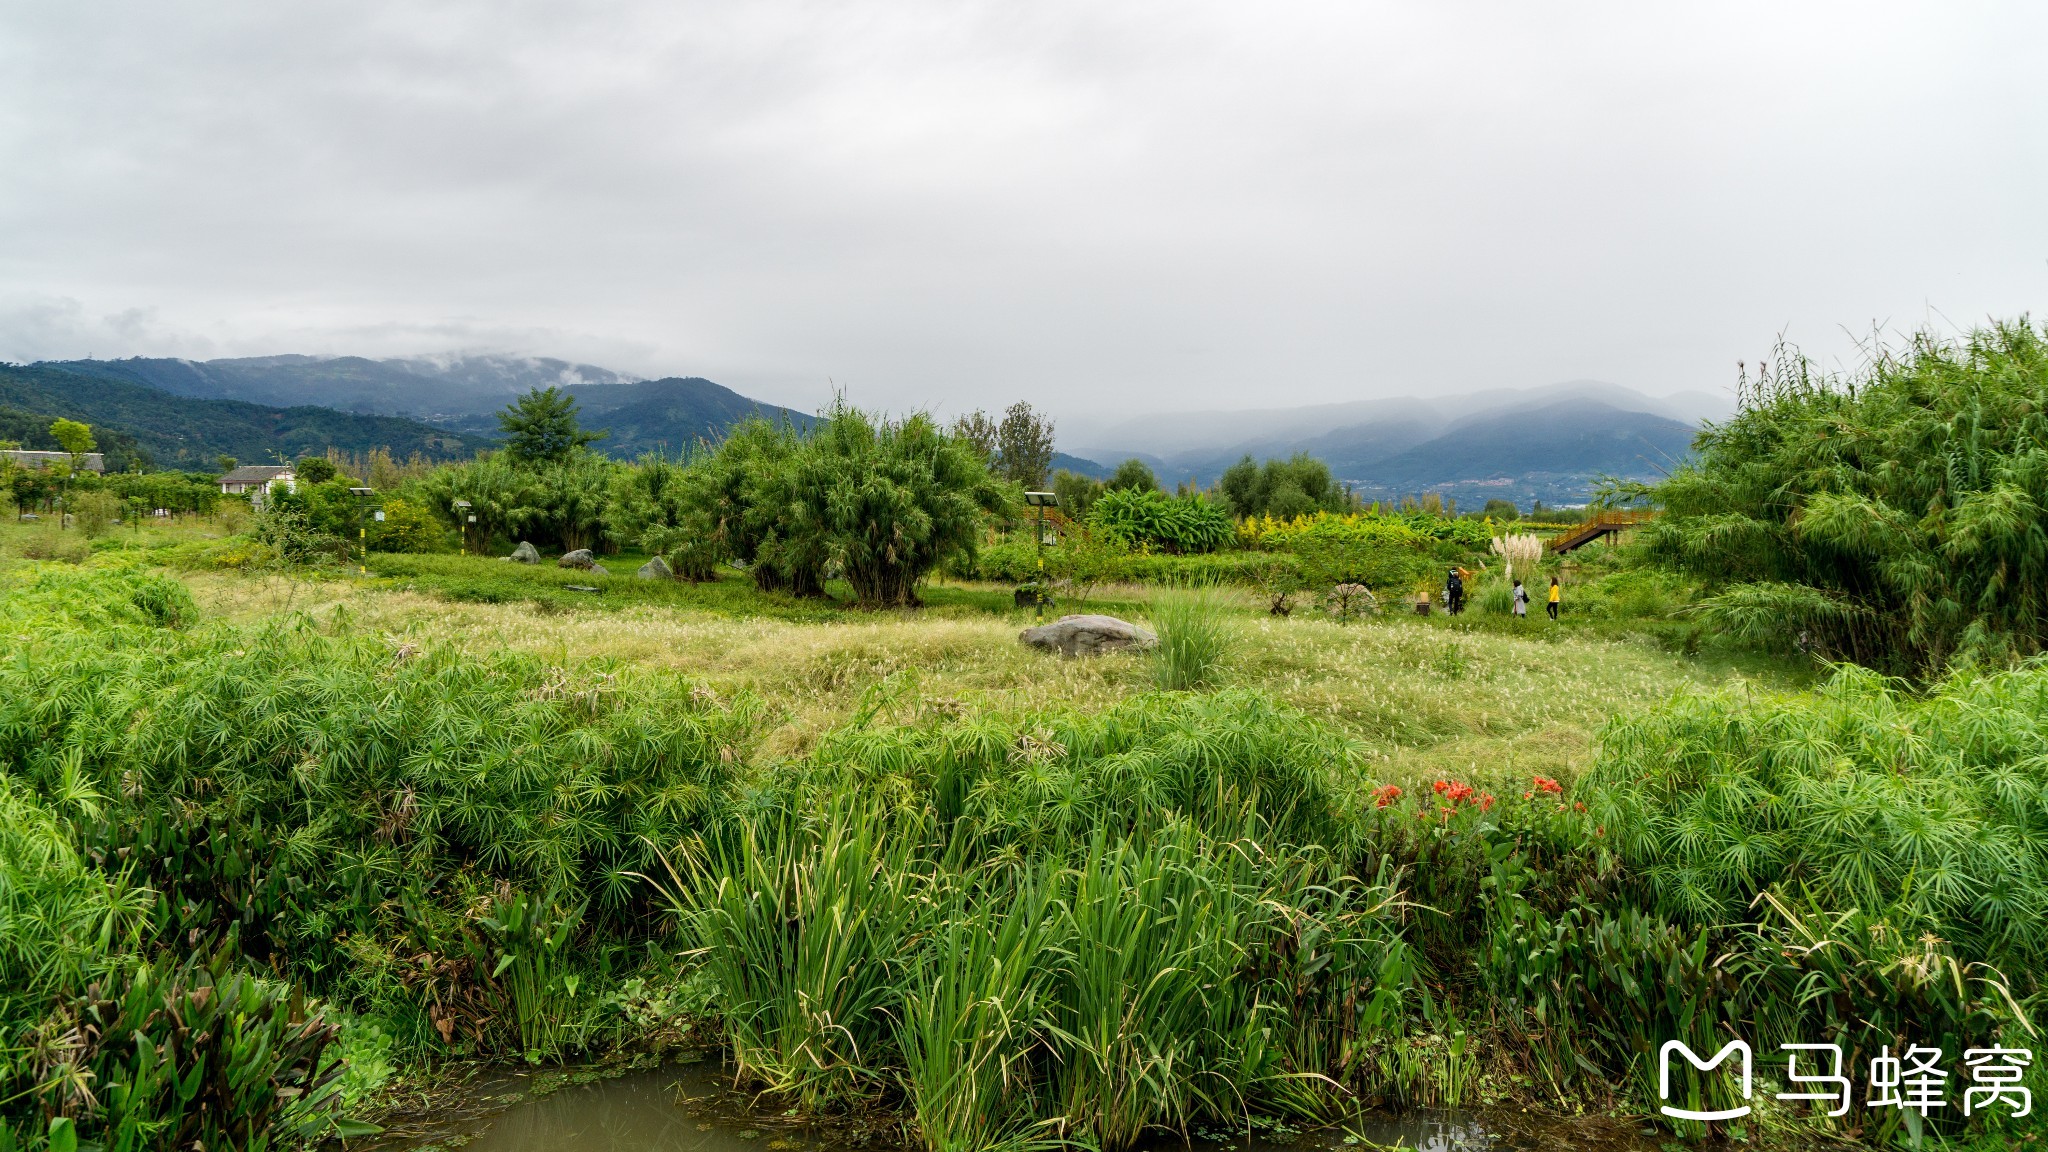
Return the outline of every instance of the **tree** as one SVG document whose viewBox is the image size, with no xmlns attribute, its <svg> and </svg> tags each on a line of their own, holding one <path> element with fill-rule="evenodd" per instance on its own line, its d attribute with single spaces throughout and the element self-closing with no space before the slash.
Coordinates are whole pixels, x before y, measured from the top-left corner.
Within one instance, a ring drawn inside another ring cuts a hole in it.
<svg viewBox="0 0 2048 1152">
<path fill-rule="evenodd" d="M 565 463 L 577 449 L 603 438 L 603 433 L 582 432 L 577 421 L 578 404 L 573 396 L 552 387 L 528 391 L 496 416 L 507 439 L 506 453 L 516 464 Z"/>
<path fill-rule="evenodd" d="M 998 425 L 981 410 L 977 410 L 956 420 L 949 431 L 953 437 L 970 445 L 977 453 L 986 467 L 994 468 L 998 466 L 1000 449 Z"/>
<path fill-rule="evenodd" d="M 1500 499 L 1491 499 L 1486 502 L 1482 511 L 1482 515 L 1496 520 L 1512 522 L 1520 518 L 1519 508 L 1511 501 Z"/>
<path fill-rule="evenodd" d="M 298 460 L 293 468 L 298 481 L 316 485 L 325 483 L 335 478 L 340 471 L 333 462 L 324 456 L 308 456 Z"/>
<path fill-rule="evenodd" d="M 1054 453 L 1054 424 L 1036 413 L 1028 403 L 1020 401 L 1007 409 L 997 432 L 999 469 L 1003 478 L 1031 489 L 1041 488 L 1048 477 Z"/>
<path fill-rule="evenodd" d="M 1142 460 L 1134 457 L 1123 461 L 1115 470 L 1110 478 L 1104 482 L 1103 487 L 1108 490 L 1151 490 L 1160 487 L 1152 469 Z"/>
<path fill-rule="evenodd" d="M 238 464 L 237 458 L 230 455 L 219 455 L 215 462 L 219 473 L 223 475 L 234 470 Z"/>
<path fill-rule="evenodd" d="M 1052 481 L 1052 490 L 1056 496 L 1060 510 L 1070 519 L 1078 521 L 1086 518 L 1093 503 L 1105 490 L 1104 484 L 1090 477 L 1062 469 L 1054 474 Z"/>
<path fill-rule="evenodd" d="M 70 464 L 63 477 L 66 495 L 65 506 L 68 515 L 70 502 L 68 496 L 70 476 L 78 471 L 85 455 L 93 451 L 96 445 L 91 428 L 86 424 L 59 417 L 50 425 L 49 433 L 70 456 Z M 59 527 L 64 525 L 64 517 L 60 514 Z"/>
<path fill-rule="evenodd" d="M 60 417 L 50 425 L 49 432 L 63 450 L 72 456 L 72 469 L 77 472 L 85 455 L 94 451 L 97 445 L 90 425 Z"/>
<path fill-rule="evenodd" d="M 1348 494 L 1336 483 L 1326 463 L 1303 452 L 1286 459 L 1269 459 L 1260 464 L 1247 455 L 1226 470 L 1217 482 L 1217 490 L 1238 517 L 1267 516 L 1282 520 L 1319 511 L 1344 512 L 1350 502 Z"/>
</svg>

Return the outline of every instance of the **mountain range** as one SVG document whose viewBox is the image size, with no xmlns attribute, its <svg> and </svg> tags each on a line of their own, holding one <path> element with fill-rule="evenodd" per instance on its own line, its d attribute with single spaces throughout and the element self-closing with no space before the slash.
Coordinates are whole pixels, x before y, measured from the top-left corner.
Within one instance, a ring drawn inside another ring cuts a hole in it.
<svg viewBox="0 0 2048 1152">
<path fill-rule="evenodd" d="M 325 452 L 330 446 L 357 453 L 383 447 L 402 459 L 418 454 L 430 459 L 465 459 L 490 442 L 449 429 L 399 417 L 347 412 L 315 405 L 271 406 L 230 399 L 207 399 L 178 395 L 123 375 L 75 371 L 62 364 L 0 365 L 0 435 L 31 448 L 56 448 L 46 429 L 59 416 L 91 424 L 110 468 L 123 471 L 134 463 L 172 469 L 215 470 L 219 456 L 231 456 L 244 463 L 265 463 Z"/>
<path fill-rule="evenodd" d="M 644 379 L 596 366 L 548 358 L 474 355 L 379 359 L 295 355 L 198 361 L 158 358 L 66 361 L 0 369 L 0 437 L 40 442 L 50 418 L 64 414 L 96 425 L 116 468 L 138 454 L 166 467 L 210 467 L 221 454 L 251 462 L 340 448 L 354 453 L 381 446 L 402 457 L 464 458 L 496 441 L 496 413 L 527 389 L 558 385 L 578 398 L 584 427 L 607 432 L 596 447 L 618 458 L 683 451 L 754 414 L 808 428 L 818 417 L 752 399 L 700 376 Z M 1164 411 L 1103 426 L 1064 421 L 1055 467 L 1102 478 L 1114 462 L 1135 456 L 1151 465 L 1163 482 L 1209 484 L 1235 461 L 1308 453 L 1328 462 L 1336 476 L 1369 500 L 1436 491 L 1460 500 L 1569 503 L 1585 499 L 1603 476 L 1654 480 L 1686 455 L 1702 421 L 1726 417 L 1733 402 L 1704 392 L 1656 398 L 1615 384 L 1580 379 L 1542 388 L 1237 411 Z"/>
<path fill-rule="evenodd" d="M 1099 460 L 1145 459 L 1166 482 L 1209 483 L 1244 455 L 1259 459 L 1305 452 L 1329 462 L 1334 474 L 1367 499 L 1383 499 L 1434 491 L 1468 502 L 1500 498 L 1525 506 L 1535 500 L 1564 504 L 1584 500 L 1603 476 L 1655 480 L 1688 454 L 1702 421 L 1723 418 L 1733 410 L 1732 401 L 1701 392 L 1658 398 L 1610 383 L 1580 380 L 1527 390 L 1500 390 L 1427 399 L 1410 397 L 1280 409 L 1175 413 L 1126 421 L 1068 437 L 1074 449 Z"/>
<path fill-rule="evenodd" d="M 693 377 L 646 380 L 590 365 L 546 358 L 482 355 L 382 359 L 288 355 L 203 361 L 157 358 L 46 363 L 43 367 L 139 384 L 184 397 L 236 401 L 287 408 L 316 405 L 348 413 L 400 417 L 460 433 L 467 441 L 488 442 L 500 434 L 495 414 L 527 390 L 557 385 L 577 397 L 584 427 L 609 433 L 597 447 L 624 459 L 654 450 L 676 454 L 702 439 L 716 439 L 734 421 L 755 414 L 807 428 L 816 417 L 752 400 L 708 380 Z"/>
<path fill-rule="evenodd" d="M 381 359 L 285 355 L 203 361 L 162 358 L 42 362 L 33 369 L 67 374 L 78 379 L 45 378 L 57 393 L 75 392 L 83 405 L 78 412 L 109 410 L 92 400 L 111 390 L 133 399 L 137 387 L 157 393 L 160 408 L 174 397 L 197 403 L 194 413 L 213 411 L 208 405 L 235 403 L 297 413 L 314 406 L 341 416 L 395 418 L 400 422 L 375 426 L 331 425 L 339 447 L 360 451 L 363 436 L 385 435 L 370 447 L 448 435 L 467 453 L 497 440 L 497 413 L 522 393 L 535 388 L 558 386 L 578 399 L 582 426 L 606 434 L 594 447 L 616 458 L 631 459 L 650 452 L 675 455 L 702 441 L 718 439 L 734 422 L 756 415 L 807 430 L 817 416 L 754 400 L 700 376 L 644 379 L 595 366 L 547 358 L 477 355 Z M 145 435 L 152 456 L 188 462 L 200 459 L 187 445 Z M 1053 467 L 1100 477 L 1109 474 L 1096 462 L 1057 452 Z M 261 456 L 249 456 L 246 437 L 237 440 L 243 451 L 217 450 L 246 459 L 269 459 L 276 451 L 303 452 L 302 445 L 271 444 Z M 157 427 L 176 427 L 176 417 L 153 420 Z"/>
</svg>

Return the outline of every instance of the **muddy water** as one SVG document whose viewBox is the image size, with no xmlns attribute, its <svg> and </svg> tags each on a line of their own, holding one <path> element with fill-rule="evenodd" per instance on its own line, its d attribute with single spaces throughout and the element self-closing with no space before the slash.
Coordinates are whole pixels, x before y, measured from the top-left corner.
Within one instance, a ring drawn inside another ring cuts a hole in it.
<svg viewBox="0 0 2048 1152">
<path fill-rule="evenodd" d="M 898 1152 L 900 1133 L 893 1125 L 876 1128 L 811 1126 L 788 1117 L 761 1113 L 746 1094 L 734 1092 L 713 1061 L 603 1078 L 556 1072 L 475 1082 L 464 1106 L 412 1119 L 379 1145 L 394 1152 L 539 1152 L 566 1149 L 603 1152 Z M 1468 1116 L 1414 1115 L 1369 1118 L 1341 1129 L 1306 1132 L 1276 1131 L 1236 1140 L 1196 1140 L 1192 1152 L 1365 1152 L 1377 1146 L 1412 1152 L 1527 1152 L 1574 1149 L 1609 1151 L 1656 1147 L 1616 1132 L 1506 1122 L 1490 1127 Z M 1187 1147 L 1172 1139 L 1161 1143 L 1155 1152 Z"/>
</svg>

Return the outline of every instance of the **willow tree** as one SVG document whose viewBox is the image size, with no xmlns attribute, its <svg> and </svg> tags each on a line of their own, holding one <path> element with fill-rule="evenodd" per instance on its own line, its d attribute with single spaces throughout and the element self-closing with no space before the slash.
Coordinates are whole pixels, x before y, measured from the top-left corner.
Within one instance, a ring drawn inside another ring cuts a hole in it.
<svg viewBox="0 0 2048 1152">
<path fill-rule="evenodd" d="M 2042 652 L 2048 637 L 2048 338 L 2024 319 L 1977 330 L 1958 342 L 1923 333 L 1900 350 L 1883 350 L 1854 377 L 1826 376 L 1795 351 L 1783 349 L 1753 377 L 1744 376 L 1738 414 L 1698 436 L 1695 458 L 1643 493 L 1666 513 L 1643 532 L 1650 555 L 1711 582 L 1702 611 L 1709 622 L 1754 641 L 1805 646 L 1826 655 L 1919 676 L 1937 675 L 1954 661 L 2000 663 Z"/>
</svg>

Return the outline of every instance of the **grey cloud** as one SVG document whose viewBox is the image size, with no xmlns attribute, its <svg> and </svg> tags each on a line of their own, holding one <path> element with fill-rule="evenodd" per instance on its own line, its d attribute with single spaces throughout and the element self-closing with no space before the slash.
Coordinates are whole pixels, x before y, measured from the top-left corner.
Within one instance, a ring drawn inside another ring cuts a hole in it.
<svg viewBox="0 0 2048 1152">
<path fill-rule="evenodd" d="M 2048 83 L 2032 57 L 2048 19 L 2033 5 L 1298 5 L 998 3 L 225 4 L 173 2 L 10 6 L 0 16 L 0 346 L 0 356 L 342 352 L 383 355 L 486 348 L 597 363 L 641 374 L 698 373 L 795 408 L 816 407 L 835 382 L 875 406 L 992 407 L 1022 394 L 1065 413 L 1312 403 L 1601 377 L 1655 392 L 1719 387 L 1781 329 L 1828 356 L 1854 356 L 1849 330 L 2036 310 L 2048 283 Z"/>
</svg>

